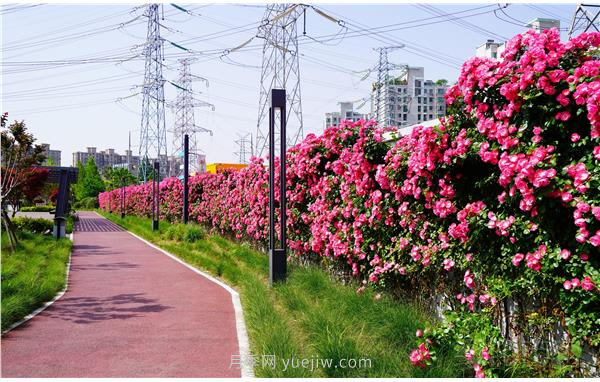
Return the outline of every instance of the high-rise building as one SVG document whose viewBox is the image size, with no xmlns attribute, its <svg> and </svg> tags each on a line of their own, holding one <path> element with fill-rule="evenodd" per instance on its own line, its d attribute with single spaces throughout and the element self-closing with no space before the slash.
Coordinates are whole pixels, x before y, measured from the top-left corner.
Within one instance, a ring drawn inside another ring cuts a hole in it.
<svg viewBox="0 0 600 382">
<path fill-rule="evenodd" d="M 506 42 L 497 42 L 492 39 L 488 39 L 485 43 L 476 48 L 476 57 L 485 57 L 495 59 L 501 59 L 501 56 L 504 51 L 506 46 Z M 541 18 L 537 18 L 522 26 L 526 28 L 535 30 L 539 33 L 552 28 L 556 28 L 560 30 L 560 20 Z"/>
<path fill-rule="evenodd" d="M 131 150 L 126 150 L 125 156 L 117 153 L 112 148 L 98 152 L 96 147 L 87 147 L 86 152 L 73 152 L 73 161 L 72 165 L 76 166 L 78 162 L 85 164 L 90 157 L 93 157 L 96 164 L 99 170 L 102 171 L 107 168 L 112 167 L 121 167 L 128 168 L 135 176 L 138 173 L 140 162 L 139 156 L 133 156 Z"/>
<path fill-rule="evenodd" d="M 394 126 L 407 126 L 435 119 L 444 116 L 446 112 L 446 104 L 443 96 L 448 88 L 447 80 L 436 80 L 425 79 L 424 67 L 408 67 L 403 76 L 399 77 L 393 78 L 386 84 L 374 84 L 373 89 L 374 96 L 377 86 L 388 86 L 388 90 L 382 94 L 387 94 L 389 105 L 388 109 L 390 114 L 389 118 Z M 375 99 L 373 95 L 371 105 L 371 114 L 374 115 L 376 110 Z"/>
<path fill-rule="evenodd" d="M 325 128 L 338 125 L 342 120 L 350 120 L 355 123 L 361 119 L 368 119 L 368 115 L 357 112 L 354 109 L 354 102 L 339 102 L 340 107 L 340 111 L 331 112 L 325 114 Z"/>
<path fill-rule="evenodd" d="M 43 153 L 46 158 L 43 164 L 43 165 L 47 166 L 49 165 L 56 166 L 60 166 L 61 164 L 61 151 L 59 150 L 54 150 L 50 149 L 50 145 L 42 142 L 41 146 L 43 147 L 44 151 Z"/>
</svg>

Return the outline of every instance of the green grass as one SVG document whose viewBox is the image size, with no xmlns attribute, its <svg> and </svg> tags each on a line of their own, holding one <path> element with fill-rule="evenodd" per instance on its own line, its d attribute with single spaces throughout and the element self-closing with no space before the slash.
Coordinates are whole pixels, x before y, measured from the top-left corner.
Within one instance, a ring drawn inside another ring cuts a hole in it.
<svg viewBox="0 0 600 382">
<path fill-rule="evenodd" d="M 2 291 L 1 308 L 1 329 L 5 330 L 54 297 L 65 286 L 66 268 L 72 244 L 69 239 L 56 240 L 50 235 L 44 235 L 25 232 L 18 232 L 20 241 L 17 249 L 13 253 L 8 247 L 8 239 L 4 232 L 2 236 L 1 287 Z"/>
<path fill-rule="evenodd" d="M 268 257 L 251 249 L 249 245 L 235 243 L 216 235 L 203 234 L 201 239 L 185 241 L 185 226 L 161 222 L 159 233 L 152 233 L 150 219 L 102 214 L 106 217 L 172 253 L 186 262 L 221 278 L 240 292 L 253 355 L 276 355 L 276 369 L 255 366 L 256 377 L 462 377 L 465 371 L 463 356 L 438 352 L 437 358 L 430 367 L 423 369 L 414 368 L 407 357 L 413 347 L 417 328 L 424 328 L 429 321 L 427 314 L 416 304 L 398 302 L 385 295 L 376 301 L 377 291 L 368 289 L 362 295 L 356 294 L 357 284 L 344 285 L 334 280 L 323 270 L 314 266 L 304 267 L 290 264 L 289 277 L 285 283 L 277 284 L 272 290 L 268 286 Z M 312 371 L 301 367 L 284 369 L 281 359 L 316 359 L 318 355 L 320 359 L 333 359 L 332 367 L 319 367 Z M 371 367 L 353 368 L 333 367 L 342 359 L 371 359 Z"/>
</svg>

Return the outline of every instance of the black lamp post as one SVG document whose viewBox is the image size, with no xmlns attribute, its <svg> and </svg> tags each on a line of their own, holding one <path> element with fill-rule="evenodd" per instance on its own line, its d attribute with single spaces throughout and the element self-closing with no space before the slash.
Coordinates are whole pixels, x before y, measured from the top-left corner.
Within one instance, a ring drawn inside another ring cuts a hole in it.
<svg viewBox="0 0 600 382">
<path fill-rule="evenodd" d="M 123 177 L 121 180 L 122 185 L 121 190 L 121 218 L 122 220 L 125 216 L 125 180 Z"/>
<path fill-rule="evenodd" d="M 152 231 L 158 231 L 159 227 L 159 198 L 160 188 L 159 184 L 160 178 L 159 180 L 160 174 L 160 165 L 157 160 L 154 164 L 154 174 L 152 182 L 153 182 L 153 191 L 152 220 L 153 218 L 152 225 Z"/>
<path fill-rule="evenodd" d="M 188 134 L 184 134 L 184 165 L 183 188 L 183 223 L 186 224 L 188 223 L 189 215 L 189 190 L 188 186 L 189 170 L 189 138 Z"/>
<path fill-rule="evenodd" d="M 286 194 L 285 190 L 286 178 L 286 93 L 285 89 L 272 89 L 271 100 L 271 105 L 269 113 L 269 257 L 270 269 L 269 280 L 271 287 L 274 282 L 286 280 L 286 249 L 287 245 L 286 230 Z M 280 118 L 279 134 L 280 140 L 280 171 L 279 184 L 275 185 L 275 110 L 279 108 Z M 278 188 L 280 199 L 280 214 L 279 218 L 280 226 L 280 235 L 278 239 L 276 236 L 275 221 L 275 193 Z"/>
</svg>

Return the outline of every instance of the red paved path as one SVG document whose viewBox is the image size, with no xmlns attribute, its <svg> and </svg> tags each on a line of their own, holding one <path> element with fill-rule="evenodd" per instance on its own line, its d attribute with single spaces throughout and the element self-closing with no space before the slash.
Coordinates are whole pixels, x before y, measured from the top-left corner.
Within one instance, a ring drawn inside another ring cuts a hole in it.
<svg viewBox="0 0 600 382">
<path fill-rule="evenodd" d="M 239 354 L 233 305 L 231 295 L 221 287 L 157 251 L 97 214 L 80 213 L 80 222 L 76 228 L 68 291 L 50 307 L 23 325 L 6 334 L 2 339 L 2 377 L 240 377 L 240 371 L 231 366 L 231 355 Z"/>
</svg>

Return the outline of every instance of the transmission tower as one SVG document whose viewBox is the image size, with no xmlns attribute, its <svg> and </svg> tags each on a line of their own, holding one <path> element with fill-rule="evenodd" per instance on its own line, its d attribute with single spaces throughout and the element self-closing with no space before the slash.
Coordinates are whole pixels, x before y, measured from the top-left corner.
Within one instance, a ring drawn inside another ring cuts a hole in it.
<svg viewBox="0 0 600 382">
<path fill-rule="evenodd" d="M 394 95 L 390 89 L 390 83 L 392 79 L 390 76 L 390 71 L 398 69 L 406 69 L 407 65 L 397 65 L 389 62 L 388 57 L 388 53 L 394 50 L 403 48 L 405 45 L 400 45 L 396 46 L 389 46 L 374 49 L 379 52 L 379 61 L 377 65 L 378 76 L 377 81 L 373 86 L 375 95 L 372 108 L 374 109 L 375 116 L 379 126 L 396 126 L 397 124 L 394 112 L 392 108 L 391 96 Z"/>
<path fill-rule="evenodd" d="M 234 153 L 238 156 L 238 163 L 247 164 L 249 160 L 253 150 L 252 143 L 252 136 L 249 132 L 248 134 L 242 135 L 238 134 L 238 140 L 234 141 L 239 146 L 238 152 Z"/>
<path fill-rule="evenodd" d="M 267 152 L 268 140 L 268 119 L 271 89 L 278 88 L 286 90 L 287 105 L 287 118 L 286 135 L 288 139 L 288 146 L 294 145 L 303 138 L 303 125 L 300 84 L 299 58 L 296 21 L 304 12 L 304 6 L 297 4 L 269 4 L 265 13 L 265 20 L 259 28 L 257 37 L 264 39 L 263 48 L 263 55 L 259 101 L 259 108 L 256 138 L 256 156 L 261 156 Z"/>
<path fill-rule="evenodd" d="M 600 32 L 600 5 L 596 4 L 578 4 L 576 7 L 572 20 L 568 35 L 571 38 L 580 33 L 587 32 Z"/>
<path fill-rule="evenodd" d="M 161 174 L 165 174 L 167 169 L 167 145 L 164 104 L 164 82 L 162 71 L 164 52 L 163 40 L 160 35 L 159 10 L 158 4 L 149 4 L 143 16 L 148 17 L 146 46 L 143 53 L 145 57 L 145 74 L 141 92 L 143 96 L 140 141 L 139 149 L 140 161 L 140 174 L 145 183 L 148 179 L 152 170 L 152 161 L 160 161 Z"/>
<path fill-rule="evenodd" d="M 192 159 L 190 162 L 190 172 L 200 171 L 198 157 L 199 156 L 196 132 L 209 132 L 212 136 L 212 131 L 195 125 L 194 110 L 195 107 L 210 107 L 214 111 L 214 106 L 206 102 L 195 99 L 192 87 L 192 82 L 197 80 L 204 81 L 208 87 L 208 81 L 201 77 L 192 74 L 190 68 L 192 60 L 188 58 L 178 60 L 180 64 L 179 73 L 179 78 L 177 83 L 170 83 L 178 89 L 176 100 L 173 106 L 175 117 L 174 129 L 172 131 L 173 135 L 172 148 L 171 163 L 169 175 L 178 177 L 184 173 L 180 166 L 183 156 L 183 140 L 186 133 L 189 137 L 189 152 Z"/>
</svg>

